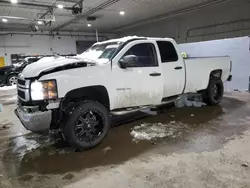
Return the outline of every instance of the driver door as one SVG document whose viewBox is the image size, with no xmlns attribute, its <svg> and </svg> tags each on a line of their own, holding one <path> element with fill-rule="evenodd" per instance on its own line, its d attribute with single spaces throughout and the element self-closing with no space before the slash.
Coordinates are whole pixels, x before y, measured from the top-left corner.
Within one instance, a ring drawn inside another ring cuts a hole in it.
<svg viewBox="0 0 250 188">
<path fill-rule="evenodd" d="M 114 109 L 132 107 L 160 104 L 162 99 L 163 91 L 163 85 L 160 65 L 156 45 L 155 41 L 147 41 L 138 40 L 129 43 L 123 48 L 113 60 L 112 71 L 112 78 L 116 78 L 113 80 L 113 84 L 115 90 L 115 94 Z M 127 60 L 131 60 L 131 62 L 126 62 L 126 67 L 123 67 L 120 62 L 123 62 Z"/>
</svg>

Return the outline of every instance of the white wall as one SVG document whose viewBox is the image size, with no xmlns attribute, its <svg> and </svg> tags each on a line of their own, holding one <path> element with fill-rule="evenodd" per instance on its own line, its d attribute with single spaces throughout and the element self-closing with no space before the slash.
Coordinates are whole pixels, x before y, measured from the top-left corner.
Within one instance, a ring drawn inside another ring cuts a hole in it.
<svg viewBox="0 0 250 188">
<path fill-rule="evenodd" d="M 134 35 L 143 36 L 166 37 L 173 37 L 180 43 L 201 41 L 219 39 L 246 36 L 250 35 L 250 1 L 246 0 L 232 0 L 225 3 L 218 4 L 205 8 L 201 8 L 197 10 L 182 14 L 182 15 L 156 20 L 152 19 L 145 24 L 141 23 L 140 22 L 138 26 L 121 30 L 119 32 L 121 36 Z M 211 26 L 215 24 L 221 24 L 218 26 Z M 202 27 L 198 30 L 197 27 Z M 235 23 L 229 23 L 233 21 Z M 205 26 L 210 26 L 206 28 Z"/>
<path fill-rule="evenodd" d="M 6 64 L 9 65 L 11 64 L 11 60 L 10 55 L 13 54 L 36 55 L 36 54 L 43 55 L 51 55 L 54 53 L 65 54 L 69 54 L 71 53 L 76 54 L 76 41 L 94 41 L 97 39 L 94 37 L 76 36 L 70 37 L 72 36 L 56 36 L 54 37 L 46 35 L 42 36 L 43 35 L 35 35 L 31 36 L 30 34 L 28 35 L 13 34 L 12 36 L 10 35 L 0 35 L 0 56 L 4 56 Z M 104 35 L 108 38 L 112 38 L 116 36 L 111 34 L 109 34 Z"/>
</svg>

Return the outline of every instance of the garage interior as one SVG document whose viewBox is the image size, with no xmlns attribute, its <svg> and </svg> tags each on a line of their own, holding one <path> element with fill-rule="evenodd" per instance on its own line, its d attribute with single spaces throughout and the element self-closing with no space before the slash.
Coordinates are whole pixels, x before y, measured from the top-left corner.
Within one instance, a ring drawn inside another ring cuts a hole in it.
<svg viewBox="0 0 250 188">
<path fill-rule="evenodd" d="M 11 86 L 7 82 L 0 87 L 0 187 L 42 187 L 46 188 L 67 187 L 137 187 L 165 187 L 230 187 L 235 188 L 250 187 L 250 151 L 249 147 L 250 139 L 250 71 L 250 0 L 110 0 L 0 0 L 0 81 L 1 79 L 1 68 L 12 66 L 30 57 L 65 56 L 74 56 L 82 53 L 97 42 L 129 36 L 172 38 L 179 44 L 179 49 L 190 57 L 205 57 L 230 56 L 232 63 L 232 81 L 225 83 L 225 93 L 221 104 L 217 106 L 199 106 L 186 104 L 182 107 L 165 106 L 160 108 L 137 112 L 117 117 L 112 117 L 112 128 L 107 137 L 101 144 L 91 150 L 79 152 L 74 150 L 61 140 L 47 135 L 37 135 L 26 130 L 22 125 L 14 113 L 17 104 L 17 93 L 15 85 Z"/>
</svg>

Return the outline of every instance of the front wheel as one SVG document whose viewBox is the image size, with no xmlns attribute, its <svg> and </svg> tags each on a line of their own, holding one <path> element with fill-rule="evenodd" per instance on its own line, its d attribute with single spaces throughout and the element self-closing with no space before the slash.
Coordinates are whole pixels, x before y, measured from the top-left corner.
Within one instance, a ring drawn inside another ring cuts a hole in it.
<svg viewBox="0 0 250 188">
<path fill-rule="evenodd" d="M 69 144 L 76 149 L 83 150 L 90 149 L 101 143 L 103 139 L 107 136 L 108 131 L 110 127 L 110 118 L 108 109 L 101 104 L 97 102 L 91 101 L 83 103 L 75 108 L 69 116 L 66 124 L 64 130 L 64 135 Z"/>
<path fill-rule="evenodd" d="M 219 78 L 212 78 L 209 83 L 208 87 L 204 92 L 203 90 L 202 96 L 203 100 L 206 104 L 211 106 L 216 105 L 220 103 L 223 97 L 224 93 L 224 86 L 222 80 Z"/>
</svg>

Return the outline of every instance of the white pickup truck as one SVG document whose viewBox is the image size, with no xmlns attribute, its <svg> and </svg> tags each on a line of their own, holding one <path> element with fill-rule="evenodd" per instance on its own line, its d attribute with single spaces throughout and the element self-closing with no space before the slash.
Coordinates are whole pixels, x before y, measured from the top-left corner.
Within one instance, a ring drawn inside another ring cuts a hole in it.
<svg viewBox="0 0 250 188">
<path fill-rule="evenodd" d="M 93 147 L 100 143 L 107 134 L 110 127 L 110 119 L 112 115 L 120 115 L 128 113 L 148 107 L 161 105 L 174 101 L 183 94 L 190 93 L 201 93 L 204 101 L 209 105 L 217 105 L 222 99 L 224 90 L 223 82 L 232 80 L 231 72 L 232 64 L 229 57 L 217 57 L 191 58 L 184 60 L 175 41 L 169 38 L 158 38 L 126 37 L 93 44 L 92 47 L 82 54 L 74 57 L 66 58 L 61 58 L 41 63 L 34 63 L 27 66 L 19 76 L 18 83 L 18 106 L 15 112 L 22 123 L 27 129 L 36 133 L 41 133 L 49 130 L 61 132 L 64 138 L 74 147 L 80 149 L 88 149 Z"/>
</svg>

